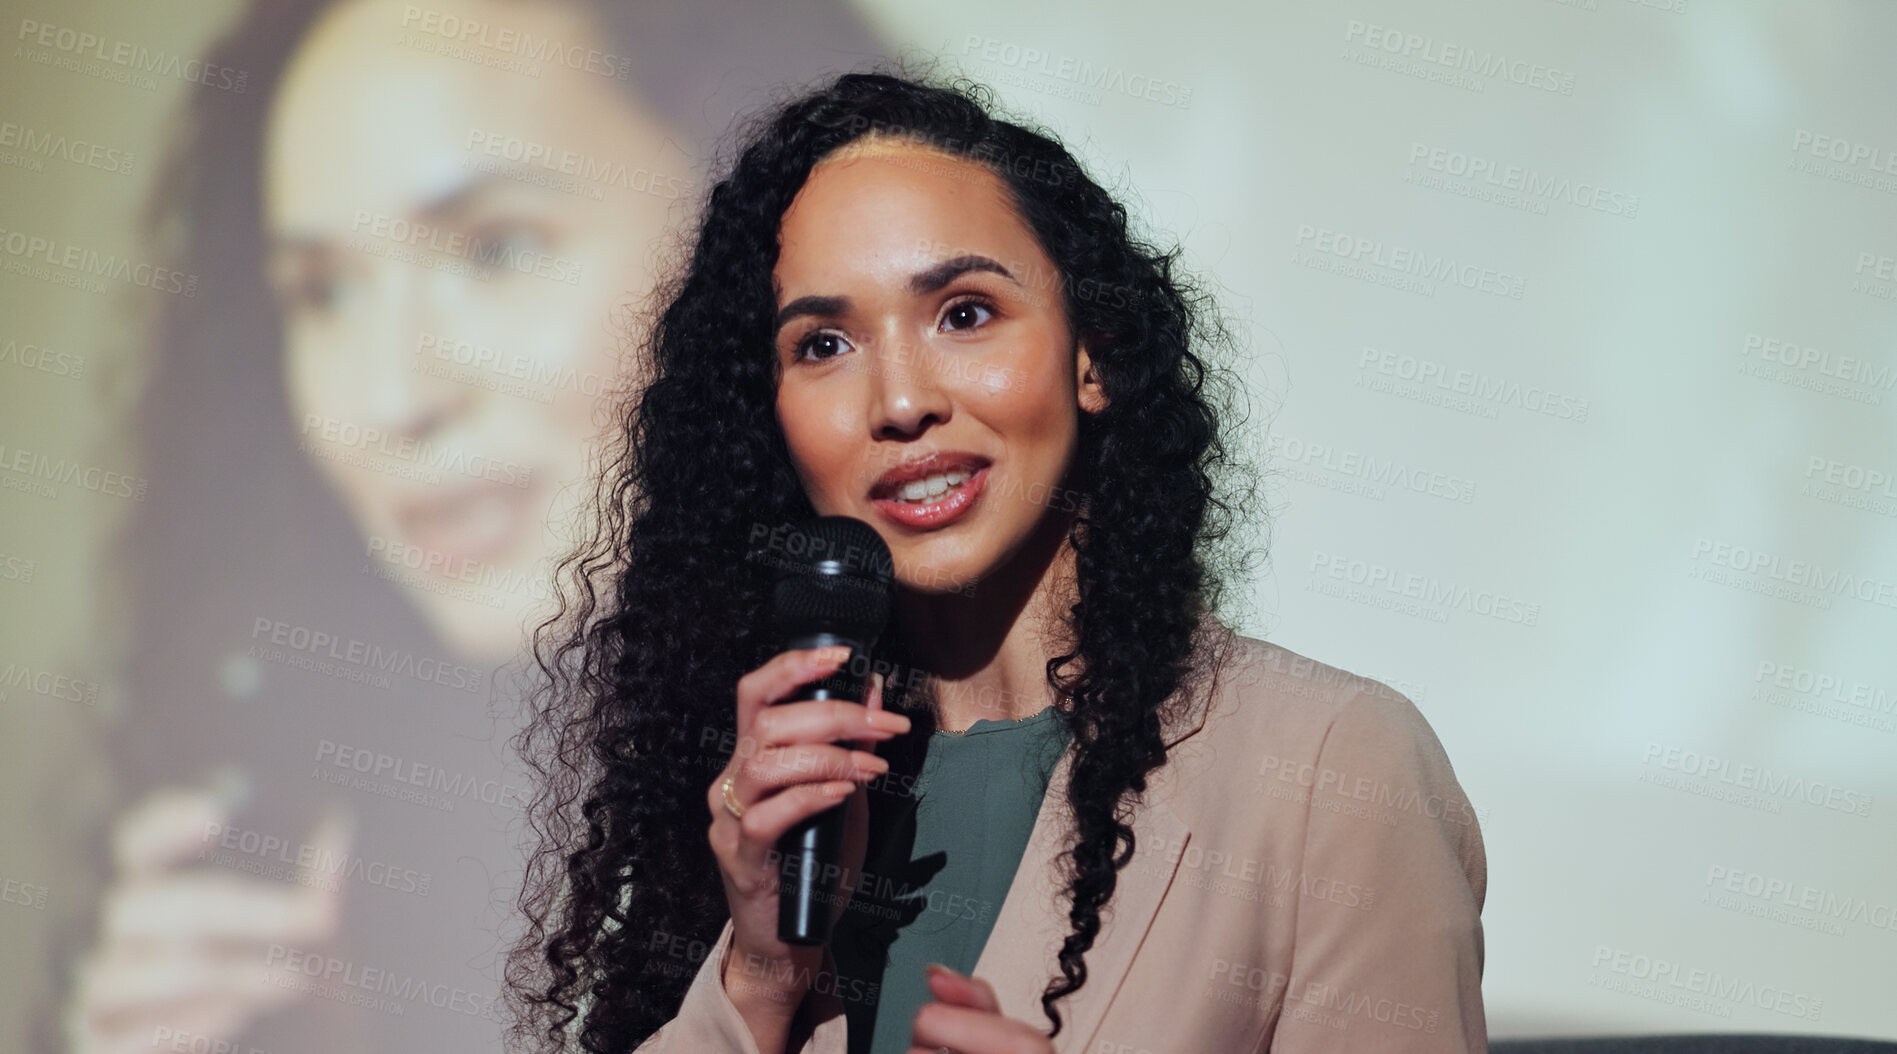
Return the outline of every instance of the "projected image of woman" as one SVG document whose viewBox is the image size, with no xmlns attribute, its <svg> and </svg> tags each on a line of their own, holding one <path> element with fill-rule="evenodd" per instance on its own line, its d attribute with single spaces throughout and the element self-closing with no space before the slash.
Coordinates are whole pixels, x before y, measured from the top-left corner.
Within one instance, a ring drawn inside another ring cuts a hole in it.
<svg viewBox="0 0 1897 1054">
<path fill-rule="evenodd" d="M 693 197 L 704 148 L 758 89 L 862 62 L 876 44 L 841 3 L 257 0 L 239 13 L 205 58 L 246 74 L 245 91 L 194 94 L 152 205 L 152 238 L 200 287 L 156 316 L 136 431 L 123 442 L 146 458 L 154 494 L 124 537 L 130 700 L 113 747 L 123 806 L 100 840 L 109 884 L 92 932 L 73 952 L 70 998 L 57 1025 L 69 1050 L 145 1049 L 157 1035 L 270 1050 L 492 1050 L 500 1017 L 495 947 L 518 857 L 506 832 L 527 796 L 525 779 L 505 762 L 507 687 L 494 672 L 518 652 L 588 478 L 595 437 L 615 389 L 638 383 L 638 363 L 625 354 L 673 209 Z"/>
</svg>

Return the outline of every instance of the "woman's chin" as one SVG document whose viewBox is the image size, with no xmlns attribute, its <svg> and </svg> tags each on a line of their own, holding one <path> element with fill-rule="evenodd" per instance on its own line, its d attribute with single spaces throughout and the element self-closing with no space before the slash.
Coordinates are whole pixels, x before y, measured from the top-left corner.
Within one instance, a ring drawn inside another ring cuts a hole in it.
<svg viewBox="0 0 1897 1054">
<path fill-rule="evenodd" d="M 973 568 L 962 567 L 960 563 L 926 562 L 919 561 L 906 563 L 899 556 L 896 560 L 896 577 L 900 592 L 916 596 L 971 596 L 979 583 L 980 576 Z"/>
<path fill-rule="evenodd" d="M 457 660 L 462 664 L 479 669 L 496 668 L 516 658 L 528 646 L 524 628 L 531 601 L 503 593 L 503 606 L 498 608 L 481 606 L 477 609 L 467 602 L 430 593 L 425 595 L 411 594 L 411 598 L 442 644 L 453 655 L 441 657 Z"/>
</svg>

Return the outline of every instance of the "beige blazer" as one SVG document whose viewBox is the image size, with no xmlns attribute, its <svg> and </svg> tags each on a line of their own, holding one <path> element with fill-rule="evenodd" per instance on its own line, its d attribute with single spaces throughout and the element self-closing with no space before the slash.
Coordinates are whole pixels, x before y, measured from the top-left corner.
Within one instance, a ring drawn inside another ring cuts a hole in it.
<svg viewBox="0 0 1897 1054">
<path fill-rule="evenodd" d="M 1054 1043 L 1059 1054 L 1285 1054 L 1487 1051 L 1481 990 L 1486 857 L 1477 819 L 1435 734 L 1410 699 L 1382 684 L 1228 631 L 1208 619 L 1202 637 L 1224 657 L 1210 683 L 1187 684 L 1161 714 L 1169 760 L 1154 772 L 1132 822 L 1138 842 L 1087 957 L 1088 982 L 1061 1003 L 1064 1028 Z M 1005 1015 L 1048 1028 L 1039 1000 L 1069 926 L 1061 909 L 1056 863 L 1071 822 L 1063 797 L 1073 755 L 1071 747 L 1056 768 L 1023 858 L 973 973 L 993 984 Z M 757 1046 L 720 982 L 733 928 L 728 921 L 674 1016 L 639 1052 L 758 1054 Z M 846 1020 L 834 988 L 820 978 L 800 1009 L 789 1050 L 801 1054 L 846 1054 Z"/>
</svg>

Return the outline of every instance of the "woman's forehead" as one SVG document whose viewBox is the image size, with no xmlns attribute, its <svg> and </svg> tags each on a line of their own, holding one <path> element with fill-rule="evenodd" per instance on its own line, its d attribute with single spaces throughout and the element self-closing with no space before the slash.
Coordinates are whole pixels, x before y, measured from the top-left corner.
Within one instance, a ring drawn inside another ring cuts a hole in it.
<svg viewBox="0 0 1897 1054">
<path fill-rule="evenodd" d="M 1019 257 L 1034 239 L 1003 180 L 986 165 L 911 141 L 886 139 L 870 143 L 855 142 L 827 156 L 815 166 L 782 218 L 780 230 L 784 253 L 793 255 L 802 248 L 830 254 L 846 248 L 909 258 L 956 256 L 968 251 L 1009 252 Z"/>
<path fill-rule="evenodd" d="M 529 155 L 576 156 L 633 165 L 645 162 L 668 137 L 665 130 L 615 82 L 585 74 L 525 78 L 469 63 L 453 62 L 401 43 L 403 5 L 376 2 L 339 5 L 310 29 L 277 87 L 264 142 L 267 212 L 284 227 L 323 231 L 351 221 L 356 209 L 401 214 L 413 203 L 434 200 L 467 176 L 470 161 Z M 493 10 L 508 23 L 541 32 L 579 33 L 584 28 L 565 4 L 500 5 L 474 0 L 452 6 L 457 10 Z"/>
</svg>

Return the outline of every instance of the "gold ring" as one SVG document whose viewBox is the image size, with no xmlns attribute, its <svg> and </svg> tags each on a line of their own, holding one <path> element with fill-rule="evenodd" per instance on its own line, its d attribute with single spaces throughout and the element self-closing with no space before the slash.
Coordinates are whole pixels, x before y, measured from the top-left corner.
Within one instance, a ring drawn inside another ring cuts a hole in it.
<svg viewBox="0 0 1897 1054">
<path fill-rule="evenodd" d="M 747 810 L 734 799 L 733 786 L 735 774 L 725 777 L 722 783 L 722 795 L 724 806 L 733 817 L 741 820 Z"/>
</svg>

